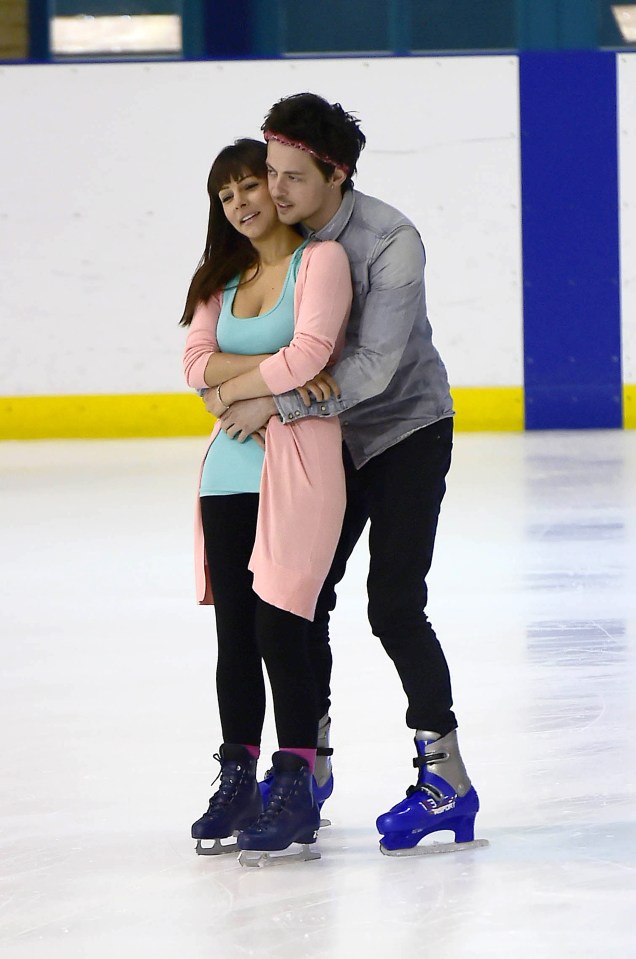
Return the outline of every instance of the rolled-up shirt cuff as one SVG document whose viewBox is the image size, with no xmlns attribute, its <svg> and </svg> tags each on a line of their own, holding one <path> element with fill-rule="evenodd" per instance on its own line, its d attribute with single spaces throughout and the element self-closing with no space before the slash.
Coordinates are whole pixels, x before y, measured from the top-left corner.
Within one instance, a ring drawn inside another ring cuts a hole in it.
<svg viewBox="0 0 636 959">
<path fill-rule="evenodd" d="M 310 407 L 306 407 L 300 395 L 296 390 L 273 396 L 273 398 L 282 422 L 290 423 L 307 416 L 329 416 L 338 415 L 344 411 L 344 405 L 341 400 L 332 399 L 325 401 L 313 401 Z"/>
</svg>

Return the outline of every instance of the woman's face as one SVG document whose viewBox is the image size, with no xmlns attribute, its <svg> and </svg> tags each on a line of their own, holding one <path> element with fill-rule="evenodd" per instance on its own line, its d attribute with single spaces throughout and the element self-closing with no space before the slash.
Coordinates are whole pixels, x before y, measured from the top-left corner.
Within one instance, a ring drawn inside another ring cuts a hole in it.
<svg viewBox="0 0 636 959">
<path fill-rule="evenodd" d="M 276 208 L 270 196 L 266 179 L 250 174 L 245 174 L 236 180 L 232 179 L 219 190 L 218 196 L 227 220 L 238 231 L 252 241 L 262 238 L 279 226 Z"/>
</svg>

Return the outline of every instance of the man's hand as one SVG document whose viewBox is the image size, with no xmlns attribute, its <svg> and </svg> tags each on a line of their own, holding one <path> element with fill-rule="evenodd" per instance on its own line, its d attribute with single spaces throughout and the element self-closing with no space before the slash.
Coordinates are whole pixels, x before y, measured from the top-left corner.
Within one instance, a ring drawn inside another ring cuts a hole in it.
<svg viewBox="0 0 636 959">
<path fill-rule="evenodd" d="M 333 377 L 324 370 L 297 390 L 301 397 L 305 406 L 309 407 L 313 399 L 319 402 L 324 402 L 332 397 L 340 398 L 341 393 L 339 385 Z"/>
<path fill-rule="evenodd" d="M 259 433 L 273 415 L 277 415 L 277 410 L 273 398 L 270 396 L 236 402 L 226 411 L 219 416 L 221 427 L 231 438 L 244 442 L 250 435 Z M 262 439 L 265 434 L 261 434 Z"/>
</svg>

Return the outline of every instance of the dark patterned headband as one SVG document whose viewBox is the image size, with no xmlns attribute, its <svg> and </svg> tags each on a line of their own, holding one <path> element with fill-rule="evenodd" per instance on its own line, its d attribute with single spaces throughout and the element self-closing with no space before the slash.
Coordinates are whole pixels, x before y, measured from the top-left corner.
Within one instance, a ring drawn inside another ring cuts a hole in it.
<svg viewBox="0 0 636 959">
<path fill-rule="evenodd" d="M 296 141 L 291 139 L 280 133 L 265 130 L 264 137 L 267 142 L 274 140 L 284 145 L 298 149 L 311 155 L 315 158 L 336 168 L 343 171 L 347 176 L 350 171 L 349 166 L 343 163 L 338 162 L 323 154 L 319 153 L 309 146 L 301 141 Z"/>
</svg>

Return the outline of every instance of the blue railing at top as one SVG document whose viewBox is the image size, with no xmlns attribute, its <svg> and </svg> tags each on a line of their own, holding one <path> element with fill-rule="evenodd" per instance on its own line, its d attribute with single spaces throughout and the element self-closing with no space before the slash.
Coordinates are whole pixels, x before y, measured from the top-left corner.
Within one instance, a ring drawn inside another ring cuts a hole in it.
<svg viewBox="0 0 636 959">
<path fill-rule="evenodd" d="M 351 55 L 407 56 L 421 53 L 482 52 L 605 48 L 620 49 L 626 47 L 611 10 L 612 0 L 452 0 L 450 7 L 448 0 L 346 0 L 315 0 L 312 5 L 300 4 L 295 0 L 29 0 L 29 61 L 42 63 L 52 61 L 49 26 L 51 15 L 79 13 L 165 13 L 171 10 L 182 15 L 183 59 L 275 58 L 292 56 Z M 152 57 L 129 57 L 125 59 L 156 59 Z M 105 59 L 123 59 L 113 54 Z"/>
</svg>

